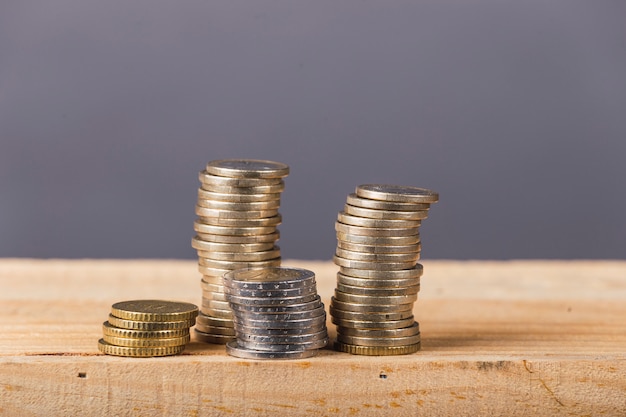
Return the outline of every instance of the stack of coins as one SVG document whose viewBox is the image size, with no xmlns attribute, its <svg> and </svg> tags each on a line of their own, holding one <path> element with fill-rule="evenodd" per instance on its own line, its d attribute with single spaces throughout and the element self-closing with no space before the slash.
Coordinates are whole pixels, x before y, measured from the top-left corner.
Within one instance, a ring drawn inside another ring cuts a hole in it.
<svg viewBox="0 0 626 417">
<path fill-rule="evenodd" d="M 357 186 L 355 193 L 349 195 L 343 211 L 339 213 L 335 228 L 338 242 L 334 262 L 341 268 L 337 274 L 337 287 L 331 301 L 330 312 L 333 323 L 337 325 L 337 336 L 336 349 L 348 353 L 364 355 L 395 355 L 413 353 L 420 349 L 420 338 L 419 325 L 413 318 L 413 304 L 416 300 L 423 268 L 419 263 L 421 247 L 419 228 L 431 204 L 438 201 L 438 193 L 418 187 L 370 184 Z"/>
<path fill-rule="evenodd" d="M 119 356 L 142 357 L 169 356 L 182 352 L 190 339 L 189 330 L 194 324 L 198 311 L 198 307 L 189 303 L 176 302 L 159 300 L 134 300 L 116 303 L 112 306 L 108 321 L 103 323 L 103 338 L 99 340 L 98 345 L 99 350 L 106 354 Z"/>
<path fill-rule="evenodd" d="M 315 274 L 311 271 L 295 268 L 268 268 L 266 269 L 246 269 L 229 272 L 224 277 L 224 285 L 228 300 L 234 313 L 236 340 L 227 343 L 226 350 L 230 355 L 242 358 L 255 359 L 294 359 L 314 356 L 318 349 L 325 347 L 328 343 L 324 306 L 317 292 Z"/>
<path fill-rule="evenodd" d="M 205 342 L 224 344 L 234 339 L 235 335 L 232 312 L 225 297 L 222 277 L 226 272 L 247 267 L 259 268 L 281 266 L 280 248 L 275 244 L 279 237 L 277 227 L 281 222 L 281 216 L 278 211 L 284 184 L 283 178 L 289 174 L 289 167 L 282 163 L 259 160 L 217 160 L 208 163 L 205 170 L 199 173 L 200 187 L 195 211 L 198 217 L 194 225 L 196 235 L 192 240 L 192 247 L 198 251 L 199 270 L 202 274 L 202 304 L 195 329 L 198 339 Z"/>
</svg>

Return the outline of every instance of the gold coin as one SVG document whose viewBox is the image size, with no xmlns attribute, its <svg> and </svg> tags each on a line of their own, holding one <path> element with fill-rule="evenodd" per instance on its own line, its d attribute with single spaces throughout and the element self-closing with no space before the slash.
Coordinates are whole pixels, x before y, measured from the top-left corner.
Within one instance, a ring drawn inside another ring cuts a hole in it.
<svg viewBox="0 0 626 417">
<path fill-rule="evenodd" d="M 330 305 L 329 311 L 331 316 L 337 319 L 368 322 L 376 322 L 406 319 L 413 316 L 412 311 L 408 311 L 377 313 L 363 313 L 339 310 Z"/>
<path fill-rule="evenodd" d="M 195 337 L 198 341 L 206 343 L 221 344 L 225 344 L 232 340 L 235 340 L 235 336 L 231 335 L 211 334 L 196 330 L 195 331 Z"/>
<path fill-rule="evenodd" d="M 420 335 L 419 325 L 416 321 L 410 326 L 401 328 L 385 329 L 375 329 L 351 328 L 343 327 L 337 330 L 344 336 L 370 337 L 375 338 L 385 338 L 406 337 Z"/>
<path fill-rule="evenodd" d="M 357 252 L 362 252 L 374 254 L 387 254 L 410 253 L 421 252 L 421 243 L 406 245 L 371 245 L 347 242 L 342 240 L 337 240 L 337 247 L 346 250 Z"/>
<path fill-rule="evenodd" d="M 196 323 L 195 329 L 198 331 L 209 334 L 217 335 L 221 335 L 235 337 L 235 331 L 234 327 L 229 327 L 217 326 L 207 325 L 199 323 Z"/>
<path fill-rule="evenodd" d="M 210 225 L 196 221 L 194 223 L 194 229 L 198 234 L 202 233 L 203 234 L 237 236 L 253 236 L 270 234 L 276 231 L 276 226 L 241 227 L 234 227 Z"/>
<path fill-rule="evenodd" d="M 200 182 L 204 185 L 205 184 L 228 187 L 251 187 L 268 186 L 280 184 L 284 184 L 284 181 L 280 178 L 238 178 L 221 176 L 210 174 L 205 170 L 200 172 L 198 177 Z"/>
<path fill-rule="evenodd" d="M 166 322 L 190 320 L 195 318 L 198 313 L 198 307 L 191 303 L 160 300 L 133 300 L 120 302 L 113 304 L 111 310 L 111 314 L 116 317 L 129 320 Z"/>
<path fill-rule="evenodd" d="M 347 198 L 346 203 L 350 205 L 365 208 L 381 210 L 404 211 L 428 210 L 431 204 L 427 203 L 410 203 L 396 202 L 377 200 L 359 197 L 354 193 L 350 193 Z"/>
<path fill-rule="evenodd" d="M 420 277 L 414 278 L 397 279 L 381 278 L 382 279 L 352 277 L 338 272 L 336 276 L 337 278 L 337 283 L 358 287 L 377 288 L 412 288 L 417 287 L 419 290 L 420 282 Z"/>
<path fill-rule="evenodd" d="M 260 210 L 248 210 L 244 211 L 240 210 L 233 210 L 215 209 L 203 207 L 196 205 L 196 213 L 199 217 L 201 223 L 214 220 L 215 218 L 224 219 L 252 219 L 273 217 L 279 214 L 278 209 Z"/>
<path fill-rule="evenodd" d="M 335 224 L 335 228 L 336 232 L 354 235 L 377 237 L 402 237 L 419 235 L 419 227 L 404 227 L 396 228 L 374 227 L 369 227 L 350 225 L 342 223 L 337 221 Z"/>
<path fill-rule="evenodd" d="M 439 198 L 438 193 L 431 190 L 410 186 L 393 185 L 383 184 L 364 184 L 356 187 L 356 195 L 363 198 L 386 201 L 413 203 L 436 203 Z"/>
<path fill-rule="evenodd" d="M 383 246 L 381 245 L 399 246 L 416 244 L 420 242 L 420 237 L 419 233 L 409 236 L 375 236 L 357 235 L 349 233 L 339 232 L 339 230 L 336 234 L 338 241 L 367 245 L 376 245 Z"/>
<path fill-rule="evenodd" d="M 239 219 L 231 219 L 215 217 L 203 217 L 201 223 L 210 225 L 232 227 L 255 227 L 274 226 L 278 226 L 282 221 L 282 216 L 279 214 L 271 217 L 261 218 Z"/>
<path fill-rule="evenodd" d="M 103 334 L 109 336 L 139 339 L 148 339 L 169 338 L 182 337 L 189 334 L 189 328 L 186 327 L 178 329 L 160 330 L 154 330 L 150 331 L 146 330 L 142 330 L 126 329 L 113 326 L 107 321 L 103 323 Z"/>
<path fill-rule="evenodd" d="M 423 268 L 421 264 L 417 263 L 413 268 L 398 270 L 376 270 L 360 269 L 344 267 L 340 267 L 340 273 L 348 276 L 360 278 L 383 279 L 403 279 L 418 278 L 422 276 L 423 272 Z"/>
<path fill-rule="evenodd" d="M 103 334 L 103 340 L 110 345 L 132 347 L 164 347 L 179 346 L 187 344 L 190 340 L 190 335 L 188 334 L 184 336 L 169 338 L 159 338 L 153 339 L 120 337 Z"/>
<path fill-rule="evenodd" d="M 234 316 L 233 312 L 230 307 L 227 309 L 207 307 L 204 307 L 200 310 L 203 314 L 209 317 L 228 320 L 232 323 L 232 320 Z"/>
<path fill-rule="evenodd" d="M 213 260 L 206 258 L 199 258 L 198 262 L 200 266 L 205 266 L 203 267 L 233 270 L 245 268 L 258 268 L 275 267 L 280 266 L 281 258 L 277 257 L 269 260 L 259 261 L 227 261 Z"/>
<path fill-rule="evenodd" d="M 392 329 L 405 328 L 411 325 L 414 321 L 413 315 L 403 319 L 389 320 L 359 320 L 342 318 L 331 316 L 331 322 L 339 327 L 337 330 L 339 333 L 341 329 L 346 328 L 373 329 Z M 363 344 L 361 343 L 352 343 L 353 344 Z M 347 340 L 343 342 L 350 343 Z"/>
<path fill-rule="evenodd" d="M 412 268 L 415 266 L 416 261 L 394 262 L 367 261 L 351 260 L 335 255 L 333 258 L 334 263 L 340 267 L 356 269 L 360 269 L 380 271 L 404 270 Z"/>
<path fill-rule="evenodd" d="M 289 175 L 289 166 L 283 163 L 265 160 L 245 159 L 225 159 L 223 160 L 215 160 L 208 163 L 205 169 L 207 173 L 226 177 L 247 178 L 281 178 Z"/>
<path fill-rule="evenodd" d="M 375 219 L 384 219 L 407 220 L 422 220 L 427 218 L 428 214 L 428 210 L 401 211 L 374 209 L 359 207 L 348 204 L 344 205 L 344 212 L 350 215 Z"/>
<path fill-rule="evenodd" d="M 203 181 L 199 191 L 206 191 L 225 194 L 279 194 L 284 191 L 285 185 L 284 181 L 279 179 L 278 181 L 273 184 L 246 186 L 248 187 L 222 185 L 209 182 Z"/>
<path fill-rule="evenodd" d="M 419 293 L 420 286 L 390 288 L 364 287 L 348 285 L 338 281 L 336 285 L 336 289 L 343 292 L 352 294 L 365 295 L 373 297 L 415 294 Z"/>
<path fill-rule="evenodd" d="M 280 206 L 280 200 L 269 201 L 249 202 L 234 202 L 198 199 L 196 209 L 196 214 L 200 216 L 202 215 L 198 210 L 198 208 L 203 208 L 217 210 L 240 211 L 254 211 L 278 209 Z"/>
<path fill-rule="evenodd" d="M 420 343 L 420 334 L 412 336 L 390 337 L 371 337 L 349 336 L 339 333 L 337 335 L 337 341 L 348 344 L 363 346 L 405 346 Z"/>
<path fill-rule="evenodd" d="M 417 343 L 412 345 L 402 346 L 389 346 L 385 347 L 377 346 L 361 346 L 348 344 L 340 342 L 335 342 L 334 346 L 335 350 L 356 355 L 375 356 L 384 356 L 401 355 L 414 353 L 420 350 L 421 343 Z"/>
<path fill-rule="evenodd" d="M 411 294 L 392 296 L 379 296 L 375 297 L 364 295 L 351 294 L 339 291 L 336 288 L 334 297 L 337 301 L 341 301 L 349 303 L 353 303 L 369 305 L 387 305 L 408 304 L 417 301 L 417 294 Z"/>
<path fill-rule="evenodd" d="M 189 320 L 177 321 L 141 321 L 122 319 L 114 316 L 110 314 L 108 320 L 111 325 L 119 328 L 139 330 L 146 330 L 148 331 L 161 330 L 180 329 L 192 327 L 195 323 L 195 318 Z"/>
<path fill-rule="evenodd" d="M 225 269 L 205 267 L 201 265 L 198 266 L 198 270 L 202 275 L 206 282 L 217 284 L 223 284 L 222 277 L 225 273 L 230 271 L 230 269 Z"/>
<path fill-rule="evenodd" d="M 186 345 L 162 347 L 133 347 L 117 346 L 106 343 L 102 338 L 98 342 L 98 347 L 101 352 L 110 355 L 132 357 L 155 357 L 175 355 L 181 353 L 184 349 Z"/>
<path fill-rule="evenodd" d="M 363 313 L 379 313 L 394 312 L 394 313 L 413 310 L 413 302 L 402 304 L 393 305 L 389 304 L 384 304 L 380 305 L 376 304 L 365 304 L 353 302 L 346 302 L 338 300 L 334 297 L 331 297 L 331 307 L 344 311 L 349 311 Z"/>
<path fill-rule="evenodd" d="M 230 202 L 236 202 L 245 203 L 252 202 L 273 201 L 280 200 L 281 195 L 280 193 L 248 194 L 220 193 L 218 192 L 210 191 L 199 189 L 198 192 L 198 200 L 212 200 Z"/>
<path fill-rule="evenodd" d="M 407 253 L 381 253 L 361 252 L 349 250 L 337 247 L 335 255 L 341 258 L 358 261 L 381 262 L 411 262 L 414 264 L 419 258 L 419 252 Z"/>
<path fill-rule="evenodd" d="M 202 299 L 204 303 L 204 300 L 221 301 L 227 301 L 226 295 L 223 291 L 221 292 L 203 291 L 202 294 Z"/>
<path fill-rule="evenodd" d="M 210 282 L 206 280 L 202 279 L 201 282 L 201 287 L 203 291 L 220 292 L 224 293 L 224 288 L 223 284 L 218 284 Z"/>
<path fill-rule="evenodd" d="M 220 243 L 239 244 L 264 243 L 275 242 L 280 238 L 280 232 L 275 228 L 274 232 L 266 234 L 258 235 L 241 236 L 233 235 L 217 235 L 215 234 L 198 232 L 196 237 L 200 240 L 208 242 Z"/>
<path fill-rule="evenodd" d="M 217 317 L 207 316 L 201 312 L 197 319 L 196 325 L 200 324 L 204 326 L 221 327 L 226 327 L 233 328 L 234 326 L 232 319 Z"/>
<path fill-rule="evenodd" d="M 338 222 L 349 225 L 376 228 L 415 228 L 421 226 L 421 220 L 386 219 L 373 218 L 361 217 L 348 214 L 344 212 L 339 212 L 337 218 Z"/>
<path fill-rule="evenodd" d="M 198 251 L 198 256 L 204 258 L 215 260 L 234 261 L 240 262 L 243 261 L 263 261 L 280 257 L 280 247 L 274 246 L 274 250 L 268 250 L 256 252 L 224 252 L 202 251 Z"/>
<path fill-rule="evenodd" d="M 195 237 L 192 240 L 191 246 L 195 249 L 199 251 L 224 252 L 256 252 L 269 250 L 274 248 L 274 242 L 250 243 L 227 243 L 209 242 L 201 240 Z"/>
</svg>

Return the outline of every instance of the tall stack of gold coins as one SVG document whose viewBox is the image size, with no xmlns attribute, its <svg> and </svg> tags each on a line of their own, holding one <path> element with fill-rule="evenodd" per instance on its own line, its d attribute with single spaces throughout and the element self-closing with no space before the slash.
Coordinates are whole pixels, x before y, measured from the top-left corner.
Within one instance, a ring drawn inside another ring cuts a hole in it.
<svg viewBox="0 0 626 417">
<path fill-rule="evenodd" d="M 277 227 L 281 222 L 279 211 L 281 193 L 284 189 L 284 179 L 289 173 L 289 165 L 271 161 L 246 159 L 212 160 L 199 175 L 201 186 L 198 191 L 198 198 L 195 212 L 198 217 L 194 224 L 196 235 L 192 240 L 192 247 L 198 251 L 199 270 L 203 277 L 201 281 L 202 293 L 202 303 L 195 327 L 196 335 L 199 340 L 209 343 L 225 344 L 235 338 L 233 314 L 224 293 L 223 275 L 227 272 L 243 268 L 261 268 L 281 266 L 280 248 L 275 244 L 279 237 Z"/>
<path fill-rule="evenodd" d="M 300 359 L 314 356 L 318 350 L 328 345 L 328 337 L 326 325 L 326 313 L 316 288 L 315 274 L 311 271 L 298 268 L 283 268 L 249 269 L 241 269 L 224 274 L 224 284 L 227 297 L 234 314 L 236 341 L 227 342 L 226 351 L 232 356 L 251 359 Z"/>
<path fill-rule="evenodd" d="M 156 300 L 132 300 L 113 304 L 111 310 L 108 321 L 103 323 L 103 338 L 99 340 L 98 345 L 99 350 L 106 354 L 119 356 L 142 357 L 168 356 L 182 352 L 190 339 L 189 329 L 194 325 L 198 311 L 198 307 L 190 303 Z"/>
<path fill-rule="evenodd" d="M 330 312 L 333 323 L 337 325 L 336 350 L 361 355 L 397 355 L 417 352 L 421 345 L 419 325 L 413 318 L 413 304 L 417 299 L 423 267 L 419 263 L 421 247 L 419 229 L 422 220 L 426 218 L 430 204 L 438 202 L 438 193 L 418 187 L 375 184 L 365 184 L 357 187 L 355 193 L 349 195 L 343 211 L 339 213 L 335 227 L 338 241 L 334 261 L 339 268 L 335 293 L 331 299 Z"/>
</svg>

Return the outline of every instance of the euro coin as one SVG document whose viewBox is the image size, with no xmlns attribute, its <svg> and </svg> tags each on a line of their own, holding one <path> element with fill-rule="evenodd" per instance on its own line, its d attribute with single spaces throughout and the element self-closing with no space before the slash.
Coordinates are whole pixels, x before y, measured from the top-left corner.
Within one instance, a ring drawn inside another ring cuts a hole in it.
<svg viewBox="0 0 626 417">
<path fill-rule="evenodd" d="M 205 169 L 208 174 L 227 177 L 246 178 L 281 178 L 289 175 L 289 166 L 283 163 L 265 160 L 245 159 L 225 159 L 223 160 L 215 160 L 208 163 Z"/>
<path fill-rule="evenodd" d="M 410 186 L 406 186 L 382 184 L 364 184 L 356 187 L 356 195 L 363 198 L 386 201 L 413 203 L 436 203 L 439 198 L 438 193 L 427 189 Z"/>
</svg>

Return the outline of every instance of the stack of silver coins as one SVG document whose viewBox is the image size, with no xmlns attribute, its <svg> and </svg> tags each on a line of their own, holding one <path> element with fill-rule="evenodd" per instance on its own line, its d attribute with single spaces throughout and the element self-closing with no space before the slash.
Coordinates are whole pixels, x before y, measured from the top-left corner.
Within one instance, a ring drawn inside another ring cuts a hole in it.
<svg viewBox="0 0 626 417">
<path fill-rule="evenodd" d="M 364 355 L 396 355 L 417 352 L 421 345 L 419 325 L 413 318 L 413 304 L 417 299 L 423 267 L 419 263 L 421 247 L 419 229 L 422 220 L 426 218 L 430 204 L 438 202 L 438 194 L 430 190 L 408 186 L 367 184 L 358 186 L 355 193 L 349 195 L 343 211 L 339 213 L 335 227 L 338 241 L 334 261 L 340 268 L 337 274 L 337 287 L 331 301 L 330 312 L 333 323 L 337 325 L 336 349 L 348 353 Z"/>
<path fill-rule="evenodd" d="M 224 275 L 224 286 L 226 295 L 234 314 L 236 340 L 228 342 L 226 349 L 230 355 L 242 358 L 255 359 L 296 359 L 314 356 L 320 348 L 325 347 L 329 342 L 326 325 L 326 313 L 316 288 L 315 274 L 309 270 L 294 268 L 268 268 L 264 269 L 246 269 L 229 272 Z"/>
<path fill-rule="evenodd" d="M 276 244 L 280 234 L 276 227 L 282 222 L 279 210 L 281 193 L 284 189 L 284 178 L 289 174 L 289 167 L 283 163 L 260 160 L 216 160 L 208 163 L 205 169 L 198 174 L 201 185 L 198 191 L 198 198 L 195 212 L 198 217 L 194 224 L 196 235 L 192 240 L 192 247 L 198 251 L 199 270 L 203 277 L 201 281 L 202 293 L 202 302 L 195 328 L 197 339 L 209 343 L 224 344 L 235 338 L 233 314 L 226 299 L 222 277 L 226 272 L 249 267 L 259 268 L 281 266 L 280 248 Z"/>
</svg>

